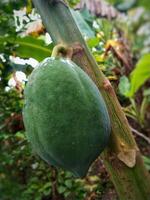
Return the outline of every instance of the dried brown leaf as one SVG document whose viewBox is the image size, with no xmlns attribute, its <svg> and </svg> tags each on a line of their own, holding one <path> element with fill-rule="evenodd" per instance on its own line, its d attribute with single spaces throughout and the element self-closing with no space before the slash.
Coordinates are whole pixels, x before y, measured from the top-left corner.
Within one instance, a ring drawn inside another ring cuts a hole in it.
<svg viewBox="0 0 150 200">
<path fill-rule="evenodd" d="M 124 66 L 124 72 L 125 74 L 129 74 L 132 69 L 133 65 L 132 62 L 132 58 L 131 53 L 129 47 L 121 37 L 120 39 L 116 40 L 108 40 L 105 46 L 106 51 L 105 52 L 105 56 L 107 55 L 110 50 L 118 60 L 119 62 L 120 60 L 121 65 Z"/>
</svg>

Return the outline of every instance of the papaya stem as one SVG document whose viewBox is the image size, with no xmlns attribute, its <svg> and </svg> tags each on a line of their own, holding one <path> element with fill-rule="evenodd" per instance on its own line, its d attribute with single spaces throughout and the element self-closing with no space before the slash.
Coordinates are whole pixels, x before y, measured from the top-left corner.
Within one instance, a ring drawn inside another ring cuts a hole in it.
<svg viewBox="0 0 150 200">
<path fill-rule="evenodd" d="M 53 49 L 51 56 L 54 57 L 64 57 L 70 59 L 72 59 L 73 51 L 72 47 L 70 47 L 64 44 L 60 44 L 56 45 Z"/>
</svg>

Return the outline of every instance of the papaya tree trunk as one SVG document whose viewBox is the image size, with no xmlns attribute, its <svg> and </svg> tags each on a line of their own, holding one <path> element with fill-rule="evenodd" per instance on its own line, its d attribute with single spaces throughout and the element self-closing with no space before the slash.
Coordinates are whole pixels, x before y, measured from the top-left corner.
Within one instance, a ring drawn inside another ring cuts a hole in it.
<svg viewBox="0 0 150 200">
<path fill-rule="evenodd" d="M 140 152 L 134 139 L 131 132 L 128 122 L 122 109 L 119 103 L 115 93 L 109 81 L 99 69 L 97 64 L 90 52 L 78 28 L 70 11 L 70 9 L 66 2 L 62 0 L 32 0 L 39 13 L 40 14 L 44 24 L 52 39 L 55 45 L 62 43 L 69 46 L 73 48 L 73 55 L 72 60 L 86 72 L 94 81 L 101 92 L 106 103 L 108 110 L 111 122 L 111 128 L 112 128 L 110 141 L 108 146 L 105 150 L 102 155 L 106 168 L 110 175 L 110 177 L 114 184 L 120 200 L 150 200 L 150 178 L 149 174 L 145 168 Z"/>
</svg>

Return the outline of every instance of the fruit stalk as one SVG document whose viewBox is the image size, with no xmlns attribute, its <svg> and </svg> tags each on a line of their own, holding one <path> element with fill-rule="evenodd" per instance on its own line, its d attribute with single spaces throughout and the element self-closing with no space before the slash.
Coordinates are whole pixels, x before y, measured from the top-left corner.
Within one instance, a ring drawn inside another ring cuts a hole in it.
<svg viewBox="0 0 150 200">
<path fill-rule="evenodd" d="M 150 177 L 145 167 L 139 150 L 135 141 L 133 137 L 127 120 L 125 116 L 119 103 L 115 93 L 109 81 L 99 69 L 97 64 L 90 52 L 75 22 L 68 6 L 64 1 L 55 1 L 54 0 L 52 4 L 49 0 L 33 0 L 34 5 L 38 10 L 42 18 L 43 22 L 53 41 L 55 45 L 62 43 L 68 46 L 72 46 L 74 50 L 72 57 L 72 60 L 86 72 L 94 81 L 101 92 L 106 103 L 111 121 L 112 130 L 109 145 L 104 152 L 102 156 L 106 167 L 114 184 L 120 200 L 125 200 L 129 199 L 134 200 L 149 200 L 150 196 Z"/>
</svg>

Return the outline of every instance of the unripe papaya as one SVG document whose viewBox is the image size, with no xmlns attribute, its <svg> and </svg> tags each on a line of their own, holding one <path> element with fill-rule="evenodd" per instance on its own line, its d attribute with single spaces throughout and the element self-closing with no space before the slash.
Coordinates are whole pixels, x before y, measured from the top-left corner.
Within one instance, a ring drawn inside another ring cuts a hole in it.
<svg viewBox="0 0 150 200">
<path fill-rule="evenodd" d="M 81 177 L 85 176 L 91 164 L 99 155 L 107 145 L 110 133 L 110 122 L 109 117 L 105 103 L 97 87 L 87 74 L 74 63 L 68 59 L 60 58 L 48 58 L 41 62 L 38 67 L 34 69 L 30 76 L 24 92 L 25 99 L 25 103 L 23 111 L 23 117 L 28 139 L 31 143 L 33 148 L 45 161 L 54 166 L 61 167 L 74 173 L 76 176 Z"/>
</svg>

